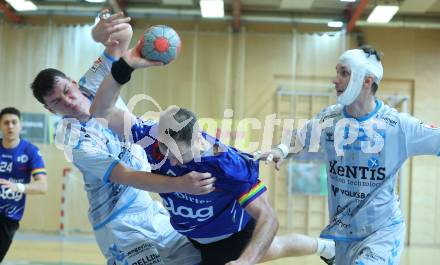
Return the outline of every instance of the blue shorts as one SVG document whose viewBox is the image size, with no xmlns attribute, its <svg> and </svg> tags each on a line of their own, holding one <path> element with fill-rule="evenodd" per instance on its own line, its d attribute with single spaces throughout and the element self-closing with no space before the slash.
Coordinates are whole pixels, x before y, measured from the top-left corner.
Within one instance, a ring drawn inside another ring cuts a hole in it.
<svg viewBox="0 0 440 265">
<path fill-rule="evenodd" d="M 404 247 L 405 231 L 405 224 L 401 222 L 377 231 L 360 241 L 350 242 L 346 242 L 336 241 L 336 255 L 335 264 L 340 265 L 398 265 L 400 262 L 400 257 Z"/>
</svg>

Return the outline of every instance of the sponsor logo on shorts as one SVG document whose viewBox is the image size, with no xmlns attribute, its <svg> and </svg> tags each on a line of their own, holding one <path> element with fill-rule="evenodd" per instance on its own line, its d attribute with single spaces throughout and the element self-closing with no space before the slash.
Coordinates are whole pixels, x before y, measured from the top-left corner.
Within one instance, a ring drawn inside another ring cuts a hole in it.
<svg viewBox="0 0 440 265">
<path fill-rule="evenodd" d="M 120 249 L 114 243 L 109 249 L 111 254 L 114 258 L 116 260 L 114 264 L 135 265 L 162 265 L 164 264 L 160 255 L 154 245 L 148 242 L 146 242 L 136 246 L 132 249 L 127 251 Z"/>
<path fill-rule="evenodd" d="M 154 245 L 150 243 L 145 243 L 129 251 L 127 254 L 129 262 L 128 264 L 135 265 L 145 265 L 164 264 L 160 255 Z"/>
</svg>

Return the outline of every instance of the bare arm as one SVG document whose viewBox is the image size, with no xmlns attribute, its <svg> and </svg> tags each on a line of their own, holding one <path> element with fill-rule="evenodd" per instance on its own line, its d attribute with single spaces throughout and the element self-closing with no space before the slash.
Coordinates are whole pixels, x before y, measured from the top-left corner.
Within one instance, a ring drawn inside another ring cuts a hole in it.
<svg viewBox="0 0 440 265">
<path fill-rule="evenodd" d="M 328 120 L 324 123 L 320 123 L 320 119 L 316 118 L 306 121 L 300 129 L 289 130 L 285 131 L 286 134 L 279 145 L 267 152 L 263 152 L 259 151 L 254 154 L 254 160 L 264 160 L 267 162 L 275 162 L 275 170 L 280 170 L 282 164 L 286 157 L 291 157 L 297 160 L 311 160 L 315 159 L 318 160 L 323 159 L 324 154 L 320 148 L 321 142 L 321 138 L 324 128 L 331 126 L 328 122 L 332 120 Z"/>
<path fill-rule="evenodd" d="M 29 182 L 31 183 L 24 184 L 25 189 L 24 193 L 27 194 L 45 194 L 48 188 L 47 177 L 45 174 L 38 174 L 33 177 L 33 181 Z M 5 186 L 11 190 L 13 192 L 17 192 L 18 190 L 17 184 L 9 181 L 5 179 L 0 179 L 0 184 Z"/>
<path fill-rule="evenodd" d="M 130 130 L 135 119 L 134 115 L 128 111 L 117 108 L 115 105 L 117 99 L 120 94 L 121 85 L 113 78 L 112 73 L 105 78 L 97 92 L 96 96 L 90 109 L 90 113 L 97 118 L 104 119 L 100 121 L 105 124 L 111 129 L 121 136 L 123 136 L 128 140 L 132 140 Z M 160 62 L 152 62 L 142 58 L 140 55 L 140 51 L 142 44 L 139 40 L 136 46 L 125 53 L 124 54 L 123 58 L 128 65 L 133 69 L 142 68 L 146 68 L 152 66 L 164 65 Z"/>
<path fill-rule="evenodd" d="M 105 125 L 113 131 L 128 140 L 132 139 L 130 131 L 131 126 L 135 120 L 135 116 L 127 110 L 121 109 L 115 105 L 120 93 L 121 85 L 115 81 L 110 73 L 104 80 L 101 84 L 97 92 L 94 100 L 90 109 L 90 113 L 101 121 Z"/>
<path fill-rule="evenodd" d="M 250 264 L 256 264 L 264 257 L 266 252 L 269 248 L 278 229 L 278 221 L 275 213 L 268 200 L 266 193 L 263 193 L 256 199 L 249 204 L 245 209 L 257 222 L 250 242 L 241 255 L 237 260 L 227 263 L 227 265 Z"/>
<path fill-rule="evenodd" d="M 160 175 L 148 172 L 136 171 L 126 167 L 119 163 L 113 169 L 108 179 L 112 182 L 128 185 L 136 188 L 158 193 L 181 192 L 197 195 L 206 194 L 212 192 L 214 189 L 215 178 L 209 173 L 205 173 L 191 172 L 180 177 L 172 177 Z"/>
<path fill-rule="evenodd" d="M 25 184 L 25 193 L 28 194 L 45 194 L 48 188 L 47 175 L 43 174 L 38 174 L 33 177 L 33 181 L 27 184 Z"/>
</svg>

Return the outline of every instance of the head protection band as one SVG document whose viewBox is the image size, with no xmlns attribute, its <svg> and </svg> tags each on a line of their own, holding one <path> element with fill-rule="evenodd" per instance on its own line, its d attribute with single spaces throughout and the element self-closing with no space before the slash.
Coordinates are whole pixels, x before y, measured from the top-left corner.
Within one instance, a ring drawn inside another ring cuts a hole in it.
<svg viewBox="0 0 440 265">
<path fill-rule="evenodd" d="M 341 95 L 337 97 L 337 103 L 344 105 L 349 105 L 353 103 L 359 95 L 362 88 L 365 77 L 369 75 L 373 77 L 374 81 L 378 86 L 383 76 L 383 67 L 380 61 L 378 61 L 375 55 L 371 55 L 367 53 L 360 49 L 353 49 L 345 52 L 339 57 L 338 63 L 348 66 L 351 71 L 351 75 L 350 80 L 345 91 Z"/>
</svg>

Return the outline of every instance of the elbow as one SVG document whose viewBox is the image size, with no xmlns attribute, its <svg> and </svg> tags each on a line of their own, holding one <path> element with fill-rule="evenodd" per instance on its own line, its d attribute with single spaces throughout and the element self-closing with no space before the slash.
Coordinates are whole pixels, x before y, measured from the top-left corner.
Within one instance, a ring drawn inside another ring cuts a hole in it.
<svg viewBox="0 0 440 265">
<path fill-rule="evenodd" d="M 128 185 L 133 184 L 128 182 L 130 178 L 129 178 L 132 171 L 131 170 L 120 163 L 116 164 L 111 171 L 109 176 L 108 177 L 108 182 L 121 184 L 126 185 Z"/>
<path fill-rule="evenodd" d="M 253 218 L 257 220 L 257 224 L 259 222 L 265 226 L 269 236 L 269 234 L 274 236 L 277 232 L 279 228 L 279 221 L 276 214 L 275 209 L 274 211 L 272 207 L 268 207 L 264 212 L 259 215 Z"/>
<path fill-rule="evenodd" d="M 115 173 L 111 173 L 108 179 L 108 182 L 114 183 L 121 184 L 125 185 L 124 179 L 121 176 L 121 174 Z"/>
</svg>

